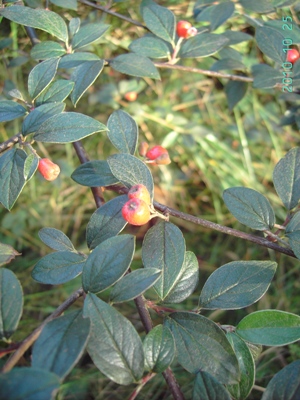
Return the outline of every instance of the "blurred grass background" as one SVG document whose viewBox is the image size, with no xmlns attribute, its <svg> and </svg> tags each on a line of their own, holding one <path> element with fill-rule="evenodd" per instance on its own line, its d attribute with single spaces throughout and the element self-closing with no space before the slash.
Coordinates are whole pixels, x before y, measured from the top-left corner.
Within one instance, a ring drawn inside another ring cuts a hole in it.
<svg viewBox="0 0 300 400">
<path fill-rule="evenodd" d="M 249 86 L 247 95 L 233 110 L 229 110 L 223 86 L 227 81 L 177 71 L 161 70 L 162 81 L 139 80 L 125 76 L 107 67 L 77 106 L 76 111 L 87 114 L 105 123 L 112 112 L 119 108 L 129 113 L 139 123 L 140 141 L 148 141 L 151 145 L 160 144 L 168 148 L 172 161 L 168 166 L 152 167 L 155 183 L 155 200 L 185 212 L 245 231 L 251 231 L 237 222 L 224 205 L 221 194 L 225 188 L 236 186 L 246 186 L 262 192 L 273 204 L 279 225 L 285 218 L 285 212 L 272 184 L 272 172 L 279 159 L 291 148 L 299 145 L 299 133 L 294 126 L 280 126 L 279 121 L 289 107 L 279 90 L 254 90 Z M 0 207 L 0 241 L 11 245 L 23 255 L 7 266 L 20 278 L 24 293 L 24 313 L 18 330 L 13 337 L 14 341 L 22 340 L 50 313 L 75 290 L 81 285 L 80 278 L 59 287 L 38 284 L 32 280 L 30 273 L 36 261 L 50 251 L 39 239 L 38 232 L 42 227 L 52 227 L 61 230 L 69 236 L 77 249 L 86 252 L 85 228 L 95 208 L 90 189 L 76 184 L 69 176 L 79 164 L 72 145 L 52 145 L 36 143 L 36 149 L 41 157 L 49 157 L 61 167 L 61 176 L 54 182 L 46 182 L 37 173 L 24 189 L 11 212 Z M 300 286 L 299 261 L 243 241 L 173 218 L 171 220 L 183 230 L 188 250 L 194 251 L 199 261 L 200 281 L 198 290 L 183 303 L 176 305 L 177 310 L 191 310 L 197 306 L 200 289 L 209 275 L 218 267 L 233 260 L 258 260 L 271 259 L 278 262 L 278 269 L 269 290 L 258 303 L 244 310 L 205 312 L 216 322 L 235 325 L 251 311 L 270 308 L 299 314 Z M 1 50 L 0 79 L 3 99 L 11 88 L 16 87 L 27 97 L 27 77 L 35 62 L 27 57 L 32 47 L 22 26 L 2 20 L 0 32 L 2 38 L 11 37 L 11 46 Z M 58 399 L 124 399 L 133 391 L 133 386 L 121 387 L 111 382 L 93 367 L 88 355 L 84 357 L 62 385 Z M 113 26 L 99 43 L 88 48 L 101 57 L 110 58 L 126 51 L 131 41 L 143 35 L 143 30 L 126 22 L 79 5 L 78 14 L 82 20 L 95 21 L 100 19 Z M 277 371 L 300 356 L 298 343 L 278 348 L 265 348 L 257 361 L 257 385 L 264 387 Z M 115 152 L 105 134 L 101 133 L 84 139 L 83 143 L 91 160 L 104 159 Z M 139 395 L 138 399 L 171 399 L 164 380 L 157 377 L 148 383 Z M 176 14 L 177 19 L 191 19 L 193 2 L 163 1 L 158 3 L 167 6 Z M 240 52 L 244 63 L 249 67 L 261 56 L 251 42 L 244 42 L 233 47 Z M 117 12 L 140 21 L 138 3 L 119 2 L 114 6 Z M 174 371 L 187 398 L 191 398 L 191 376 L 174 363 Z M 135 324 L 143 336 L 143 332 L 133 301 L 116 307 Z M 127 231 L 137 235 L 138 247 L 132 268 L 141 267 L 141 243 L 147 227 L 136 228 L 126 227 Z M 0 125 L 1 142 L 20 131 L 21 121 L 17 120 Z M 242 17 L 237 15 L 216 32 L 228 29 L 245 30 L 249 27 Z M 185 60 L 183 64 L 208 70 L 216 59 L 208 57 L 203 59 Z M 67 19 L 77 16 L 76 12 L 52 8 Z M 138 91 L 137 101 L 128 102 L 123 95 L 130 91 Z M 259 390 L 254 390 L 248 399 L 260 399 L 262 394 Z M 154 324 L 162 323 L 162 318 L 152 313 Z M 67 100 L 67 111 L 73 111 L 72 103 Z M 109 199 L 115 194 L 105 191 L 105 199 Z M 26 366 L 30 359 L 28 353 L 23 361 Z M 40 39 L 46 38 L 45 34 L 38 30 Z M 82 307 L 81 299 L 73 307 Z M 279 14 L 270 16 L 274 19 L 282 18 Z"/>
</svg>

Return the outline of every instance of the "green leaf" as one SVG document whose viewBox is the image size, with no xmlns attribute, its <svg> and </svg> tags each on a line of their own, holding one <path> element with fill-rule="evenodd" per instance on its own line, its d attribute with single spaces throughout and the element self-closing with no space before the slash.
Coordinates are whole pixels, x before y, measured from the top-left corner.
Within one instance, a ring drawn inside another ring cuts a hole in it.
<svg viewBox="0 0 300 400">
<path fill-rule="evenodd" d="M 168 328 L 161 325 L 156 325 L 147 335 L 145 339 L 143 344 L 145 357 L 145 365 L 147 369 L 156 373 L 161 373 L 167 369 L 171 364 L 174 358 L 176 349 L 175 348 L 175 342 L 171 332 Z"/>
<path fill-rule="evenodd" d="M 271 380 L 262 396 L 262 400 L 295 400 L 300 398 L 300 382 L 299 378 L 300 374 L 300 360 L 298 360 L 293 362 L 289 365 L 284 368 L 276 374 Z"/>
<path fill-rule="evenodd" d="M 0 374 L 0 398 L 8 400 L 46 400 L 54 398 L 55 395 L 60 385 L 60 380 L 56 374 L 40 369 L 34 368 L 23 367 L 19 368 L 16 368 L 7 373 Z"/>
<path fill-rule="evenodd" d="M 69 95 L 73 89 L 75 83 L 68 80 L 59 79 L 48 86 L 45 91 L 44 91 L 37 97 L 35 102 L 36 106 L 39 106 L 45 103 L 58 102 L 63 102 Z"/>
<path fill-rule="evenodd" d="M 144 268 L 156 268 L 162 271 L 161 277 L 153 287 L 162 301 L 168 296 L 178 283 L 185 257 L 185 240 L 179 228 L 175 225 L 169 222 L 160 222 L 149 229 L 144 238 L 142 249 L 142 257 Z"/>
<path fill-rule="evenodd" d="M 128 201 L 127 195 L 121 195 L 111 200 L 106 203 L 100 208 L 95 211 L 91 217 L 89 222 L 87 226 L 87 245 L 91 250 L 107 239 L 117 235 L 123 230 L 127 223 L 124 219 L 122 215 L 122 208 L 124 204 Z"/>
<path fill-rule="evenodd" d="M 157 37 L 150 35 L 152 36 L 145 36 L 141 38 L 134 40 L 129 46 L 129 50 L 138 54 L 145 57 L 157 59 L 164 58 L 168 58 L 172 52 L 172 48 L 169 43 Z"/>
<path fill-rule="evenodd" d="M 175 31 L 175 15 L 171 11 L 164 7 L 160 6 L 151 0 L 143 0 L 141 4 L 141 14 L 143 18 L 148 29 L 157 36 L 162 39 L 174 45 Z"/>
<path fill-rule="evenodd" d="M 51 58 L 40 63 L 33 68 L 30 73 L 28 79 L 28 89 L 29 93 L 33 100 L 39 95 L 47 88 L 54 78 L 56 74 L 60 58 L 59 57 L 55 58 Z"/>
<path fill-rule="evenodd" d="M 219 60 L 214 63 L 210 69 L 212 71 L 231 70 L 245 70 L 246 68 L 244 64 L 238 60 L 237 60 L 230 58 L 224 58 L 220 60 Z M 246 88 L 247 86 L 248 85 L 244 82 L 234 81 L 229 81 L 226 86 L 231 82 L 235 83 L 246 84 Z M 237 89 L 239 89 L 238 86 Z"/>
<path fill-rule="evenodd" d="M 78 362 L 83 353 L 89 337 L 90 329 L 90 320 L 82 317 L 82 310 L 76 310 L 68 313 L 47 323 L 44 327 L 33 347 L 32 354 L 32 367 L 36 368 L 40 368 L 56 374 L 63 380 Z"/>
<path fill-rule="evenodd" d="M 285 234 L 288 237 L 290 246 L 298 259 L 300 256 L 300 213 L 298 212 L 292 216 L 292 218 L 286 227 Z"/>
<path fill-rule="evenodd" d="M 185 254 L 184 262 L 183 264 L 176 283 L 170 292 L 164 300 L 165 303 L 180 303 L 191 295 L 197 287 L 199 279 L 199 266 L 197 258 L 193 252 L 187 251 Z"/>
<path fill-rule="evenodd" d="M 256 28 L 256 34 L 255 36 L 257 45 L 262 52 L 276 62 L 280 64 L 285 61 L 286 55 L 283 49 L 284 47 L 282 43 L 285 37 L 279 32 L 265 26 L 261 26 Z"/>
<path fill-rule="evenodd" d="M 228 333 L 227 338 L 229 342 L 232 346 L 234 350 L 237 357 L 238 362 L 240 371 L 240 380 L 238 384 L 227 386 L 227 388 L 233 397 L 234 399 L 243 400 L 247 398 L 251 391 L 255 381 L 255 364 L 251 353 L 248 347 L 245 342 L 241 339 L 234 333 Z"/>
<path fill-rule="evenodd" d="M 0 201 L 6 209 L 10 210 L 19 196 L 25 184 L 24 171 L 24 167 L 27 156 L 26 152 L 20 149 L 13 148 L 7 151 L 0 157 L 0 185 L 1 189 L 0 194 Z"/>
<path fill-rule="evenodd" d="M 78 52 L 71 54 L 67 54 L 60 59 L 59 68 L 65 68 L 67 69 L 76 67 L 88 61 L 100 61 L 100 58 L 96 55 L 92 53 L 84 52 Z"/>
<path fill-rule="evenodd" d="M 68 237 L 61 231 L 57 229 L 53 228 L 51 228 L 45 227 L 47 228 L 42 228 L 38 233 L 40 239 L 48 246 L 53 249 L 57 251 L 74 251 L 75 249 L 72 243 Z"/>
<path fill-rule="evenodd" d="M 238 102 L 242 100 L 242 99 L 245 95 L 247 91 L 248 85 L 249 84 L 245 82 L 235 81 L 230 81 L 226 84 L 225 89 L 225 91 L 229 107 L 230 111 L 231 110 L 236 106 Z"/>
<path fill-rule="evenodd" d="M 90 161 L 80 165 L 72 174 L 71 177 L 73 180 L 81 185 L 90 187 L 107 186 L 112 185 L 118 183 L 118 181 L 111 172 L 107 161 L 101 160 L 97 160 L 95 161 Z"/>
<path fill-rule="evenodd" d="M 59 43 L 51 41 L 43 41 L 45 42 L 38 43 L 33 47 L 30 53 L 31 57 L 36 60 L 47 60 L 45 59 L 60 57 L 67 53 L 66 52 L 66 51 Z"/>
<path fill-rule="evenodd" d="M 280 20 L 274 20 L 264 21 L 264 25 L 268 27 L 276 30 L 281 34 L 287 39 L 291 39 L 293 44 L 300 44 L 300 31 L 299 27 L 295 24 L 290 25 L 291 23 L 292 22 L 288 22 L 288 26 L 292 27 L 291 31 L 290 29 L 284 29 L 283 27 L 284 23 L 282 19 L 278 19 Z"/>
<path fill-rule="evenodd" d="M 229 394 L 222 384 L 211 375 L 204 371 L 197 372 L 193 390 L 192 400 L 197 400 L 201 399 L 206 400 L 232 400 Z"/>
<path fill-rule="evenodd" d="M 32 153 L 27 156 L 27 157 L 24 164 L 24 177 L 27 183 L 31 178 L 32 178 L 38 167 L 39 162 L 39 158 L 37 155 L 37 154 Z"/>
<path fill-rule="evenodd" d="M 56 5 L 60 7 L 62 7 L 66 9 L 69 9 L 77 11 L 77 0 L 50 0 L 51 3 Z"/>
<path fill-rule="evenodd" d="M 183 43 L 179 52 L 178 56 L 182 58 L 190 58 L 205 57 L 213 54 L 217 52 L 221 49 L 228 44 L 229 40 L 227 38 L 220 35 L 207 33 L 203 33 L 190 38 Z"/>
<path fill-rule="evenodd" d="M 108 130 L 107 134 L 109 139 L 114 146 L 122 153 L 128 153 L 133 155 L 136 150 L 138 138 L 138 127 L 134 119 L 127 113 L 121 110 L 117 110 L 111 114 L 108 120 L 107 124 Z"/>
<path fill-rule="evenodd" d="M 81 23 L 81 22 L 80 18 L 76 17 L 74 18 L 72 18 L 69 23 L 69 31 L 70 37 L 73 37 L 78 31 L 80 27 Z"/>
<path fill-rule="evenodd" d="M 95 294 L 87 294 L 84 304 L 84 316 L 90 318 L 91 322 L 91 334 L 87 348 L 90 356 L 99 370 L 110 379 L 119 384 L 124 385 L 139 381 L 142 376 L 144 368 L 144 359 L 143 346 L 140 337 L 130 321 L 112 307 L 101 300 Z"/>
<path fill-rule="evenodd" d="M 0 122 L 9 121 L 16 119 L 27 114 L 27 109 L 21 105 L 14 101 L 10 100 L 6 100 L 4 101 L 0 101 Z"/>
<path fill-rule="evenodd" d="M 104 60 L 100 60 L 98 61 L 87 61 L 76 67 L 71 75 L 70 80 L 74 81 L 75 85 L 73 90 L 71 94 L 71 101 L 75 107 L 77 103 L 82 96 L 95 81 L 102 71 L 104 66 Z"/>
<path fill-rule="evenodd" d="M 141 184 L 145 185 L 149 192 L 151 200 L 153 200 L 154 185 L 152 175 L 148 167 L 140 160 L 131 154 L 126 154 L 122 153 L 110 156 L 107 161 L 111 170 L 112 174 L 122 183 L 129 188 L 137 184 Z"/>
<path fill-rule="evenodd" d="M 76 141 L 86 137 L 94 133 L 108 130 L 103 124 L 88 116 L 83 114 L 72 112 L 65 112 L 51 117 L 45 121 L 34 135 L 36 141 L 52 143 L 67 143 Z"/>
<path fill-rule="evenodd" d="M 145 269 L 139 269 L 132 272 L 126 275 L 117 282 L 110 294 L 110 303 L 118 303 L 128 301 L 133 299 L 137 297 L 142 294 L 151 287 L 152 287 L 159 278 L 161 274 L 160 270 L 153 268 L 149 268 Z"/>
<path fill-rule="evenodd" d="M 276 192 L 282 201 L 287 210 L 290 210 L 297 206 L 300 196 L 300 148 L 295 147 L 291 149 L 277 164 L 274 169 L 273 174 L 273 180 Z"/>
<path fill-rule="evenodd" d="M 123 54 L 116 57 L 110 61 L 110 66 L 117 71 L 118 71 L 127 75 L 138 77 L 146 77 L 160 80 L 160 75 L 157 69 L 149 58 L 133 53 Z"/>
<path fill-rule="evenodd" d="M 275 214 L 268 200 L 261 194 L 253 189 L 242 187 L 234 187 L 225 190 L 223 193 L 223 198 L 225 203 L 229 210 L 239 222 L 253 229 L 263 231 L 273 228 L 275 221 Z"/>
<path fill-rule="evenodd" d="M 272 280 L 276 270 L 277 263 L 269 261 L 235 261 L 226 264 L 214 271 L 207 280 L 201 292 L 199 303 L 200 307 L 207 309 L 237 309 L 249 306 L 259 300 L 267 290 Z"/>
<path fill-rule="evenodd" d="M 15 256 L 22 255 L 16 251 L 12 246 L 2 243 L 0 243 L 0 266 L 10 263 L 15 257 Z"/>
<path fill-rule="evenodd" d="M 224 3 L 216 4 L 218 5 L 213 5 L 208 7 L 202 12 L 197 16 L 197 22 L 203 21 L 207 21 L 210 22 L 210 31 L 214 31 L 215 30 L 224 23 L 231 17 L 234 12 L 235 8 L 234 4 L 230 1 L 225 1 Z"/>
<path fill-rule="evenodd" d="M 197 314 L 186 312 L 176 312 L 169 315 L 165 320 L 164 325 L 168 327 L 171 331 L 175 340 L 178 361 L 184 369 L 191 373 L 197 373 L 199 370 L 208 372 L 216 378 L 221 383 L 226 384 L 237 383 L 239 376 L 239 369 L 237 360 L 233 350 L 221 328 L 215 323 L 203 316 Z"/>
<path fill-rule="evenodd" d="M 63 19 L 56 13 L 48 10 L 34 9 L 27 7 L 15 5 L 16 6 L 11 6 L 1 10 L 0 15 L 1 15 L 10 20 L 23 25 L 35 28 L 40 29 L 47 32 L 61 40 L 67 43 L 68 37 L 68 33 L 67 26 Z"/>
<path fill-rule="evenodd" d="M 296 341 L 300 339 L 300 317 L 297 315 L 277 310 L 266 310 L 254 312 L 248 315 L 240 321 L 236 328 L 236 333 L 243 339 L 253 343 L 268 346 L 282 346 Z"/>
<path fill-rule="evenodd" d="M 135 236 L 126 234 L 124 235 L 111 237 L 98 245 L 88 257 L 83 269 L 82 280 L 83 289 L 87 292 L 97 293 L 102 291 L 113 285 L 116 282 L 126 273 L 132 261 L 135 249 Z"/>
<path fill-rule="evenodd" d="M 0 333 L 0 339 L 8 339 L 14 333 L 17 328 L 20 319 L 22 314 L 23 306 L 23 294 L 21 285 L 19 281 L 13 272 L 5 268 L 1 268 L 0 271 Z"/>
<path fill-rule="evenodd" d="M 253 88 L 272 88 L 276 86 L 282 79 L 282 72 L 276 70 L 268 65 L 264 64 L 260 64 L 256 65 L 252 65 L 252 72 L 254 80 L 253 83 Z"/>
<path fill-rule="evenodd" d="M 49 254 L 40 259 L 35 266 L 32 272 L 32 278 L 41 283 L 55 285 L 64 283 L 69 281 L 73 279 L 81 273 L 86 260 L 86 256 L 74 252 L 68 251 L 57 251 Z"/>
<path fill-rule="evenodd" d="M 90 23 L 80 28 L 77 33 L 73 36 L 72 41 L 72 48 L 73 50 L 81 48 L 95 42 L 103 36 L 110 26 L 105 24 L 99 23 Z"/>
<path fill-rule="evenodd" d="M 31 133 L 36 132 L 44 121 L 53 116 L 61 113 L 64 111 L 66 104 L 64 103 L 58 103 L 49 103 L 40 105 L 30 112 L 24 120 L 22 126 L 22 132 L 23 136 L 27 135 Z"/>
<path fill-rule="evenodd" d="M 272 1 L 270 0 L 264 0 L 263 2 L 259 0 L 239 0 L 239 3 L 246 9 L 256 13 L 269 13 L 275 11 L 274 6 L 273 8 Z"/>
<path fill-rule="evenodd" d="M 237 44 L 244 41 L 252 40 L 253 38 L 252 36 L 244 32 L 227 30 L 221 34 L 225 37 L 230 40 L 229 41 L 227 44 L 227 46 L 229 46 Z"/>
</svg>

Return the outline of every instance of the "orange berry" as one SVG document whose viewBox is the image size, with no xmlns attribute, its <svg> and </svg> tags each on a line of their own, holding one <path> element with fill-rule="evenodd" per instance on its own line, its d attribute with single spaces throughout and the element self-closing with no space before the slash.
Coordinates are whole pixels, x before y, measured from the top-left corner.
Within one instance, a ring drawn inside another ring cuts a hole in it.
<svg viewBox="0 0 300 400">
<path fill-rule="evenodd" d="M 129 200 L 129 201 L 125 203 L 122 209 L 122 215 L 125 220 L 130 224 L 134 225 L 139 226 L 146 224 L 150 219 L 150 209 L 148 205 L 144 201 L 137 198 L 134 198 Z"/>
<path fill-rule="evenodd" d="M 168 151 L 163 147 L 158 145 L 154 146 L 154 147 L 147 151 L 146 156 L 149 161 L 148 162 L 155 164 L 162 164 L 166 165 L 170 163 L 171 161 L 169 157 Z"/>
<path fill-rule="evenodd" d="M 124 97 L 127 101 L 132 102 L 136 100 L 138 96 L 137 92 L 133 91 L 125 93 Z"/>
<path fill-rule="evenodd" d="M 149 147 L 149 144 L 146 142 L 142 142 L 139 146 L 139 154 L 143 157 L 145 157 Z"/>
<path fill-rule="evenodd" d="M 290 49 L 289 51 L 288 49 L 287 56 L 287 62 L 291 62 L 292 64 L 296 62 L 300 57 L 300 54 L 298 50 L 296 49 Z"/>
<path fill-rule="evenodd" d="M 142 184 L 138 184 L 131 187 L 128 193 L 128 198 L 131 199 L 132 199 L 136 198 L 142 200 L 147 204 L 149 205 L 151 203 L 150 196 L 148 189 Z"/>
<path fill-rule="evenodd" d="M 60 172 L 60 168 L 57 164 L 53 163 L 50 159 L 46 158 L 42 158 L 44 159 L 39 159 L 38 169 L 41 174 L 46 180 L 51 181 L 55 180 L 58 176 Z"/>
<path fill-rule="evenodd" d="M 176 31 L 178 36 L 183 38 L 187 38 L 191 36 L 193 36 L 197 34 L 197 29 L 192 26 L 190 22 L 182 20 L 177 23 Z"/>
</svg>

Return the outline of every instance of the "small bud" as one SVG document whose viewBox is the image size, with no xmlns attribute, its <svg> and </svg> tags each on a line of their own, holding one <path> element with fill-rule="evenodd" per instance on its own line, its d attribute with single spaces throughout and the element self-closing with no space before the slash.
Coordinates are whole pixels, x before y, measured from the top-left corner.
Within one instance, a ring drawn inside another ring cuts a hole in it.
<svg viewBox="0 0 300 400">
<path fill-rule="evenodd" d="M 53 163 L 50 159 L 46 158 L 42 158 L 44 159 L 39 159 L 39 162 L 38 169 L 41 174 L 46 180 L 51 181 L 55 180 L 58 176 L 60 172 L 60 168 L 57 164 Z"/>
</svg>

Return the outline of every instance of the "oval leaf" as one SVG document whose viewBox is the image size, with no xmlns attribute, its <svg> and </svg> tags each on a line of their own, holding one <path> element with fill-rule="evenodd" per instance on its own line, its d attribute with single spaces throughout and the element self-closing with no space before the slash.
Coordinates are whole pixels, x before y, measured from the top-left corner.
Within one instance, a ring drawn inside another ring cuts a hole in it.
<svg viewBox="0 0 300 400">
<path fill-rule="evenodd" d="M 88 340 L 90 329 L 90 320 L 82 317 L 82 313 L 80 309 L 79 311 L 73 311 L 65 315 L 48 322 L 44 327 L 39 337 L 33 346 L 32 357 L 32 366 L 36 368 L 40 368 L 54 373 L 62 379 L 64 379 L 76 364 L 82 355 Z"/>
<path fill-rule="evenodd" d="M 38 233 L 38 234 L 40 238 L 46 245 L 55 250 L 60 251 L 74 251 L 75 249 L 72 243 L 68 237 L 61 231 L 54 228 L 42 228 Z"/>
<path fill-rule="evenodd" d="M 100 208 L 95 211 L 92 216 L 87 226 L 87 244 L 90 249 L 93 249 L 101 243 L 107 239 L 117 235 L 123 230 L 127 223 L 124 219 L 121 211 L 123 206 L 128 200 L 128 195 L 121 195 L 111 200 L 106 203 Z"/>
<path fill-rule="evenodd" d="M 153 287 L 162 301 L 169 295 L 177 283 L 179 278 L 184 261 L 185 253 L 185 241 L 179 228 L 170 222 L 160 222 L 148 230 L 143 242 L 142 251 L 142 259 L 145 268 L 156 268 L 162 271 L 161 277 Z"/>
<path fill-rule="evenodd" d="M 44 104 L 36 108 L 32 111 L 27 116 L 24 120 L 22 126 L 22 134 L 25 135 L 35 132 L 39 129 L 40 125 L 49 118 L 55 115 L 59 114 L 63 112 L 65 108 L 65 103 L 47 103 L 49 104 Z"/>
<path fill-rule="evenodd" d="M 100 59 L 96 54 L 84 52 L 75 52 L 77 53 L 67 54 L 60 59 L 59 67 L 61 68 L 65 68 L 67 69 L 76 67 L 88 61 L 100 61 Z"/>
<path fill-rule="evenodd" d="M 121 110 L 116 110 L 118 111 L 113 112 L 109 118 L 107 123 L 108 131 L 107 135 L 112 144 L 122 153 L 128 153 L 133 155 L 135 153 L 138 139 L 138 127 L 134 119 L 127 113 Z"/>
<path fill-rule="evenodd" d="M 190 38 L 184 42 L 178 54 L 179 58 L 190 58 L 205 57 L 213 54 L 217 52 L 225 46 L 229 41 L 227 38 L 220 35 L 215 34 L 203 33 Z"/>
<path fill-rule="evenodd" d="M 38 261 L 34 268 L 32 272 L 32 278 L 39 282 L 46 284 L 50 284 L 55 285 L 64 283 L 69 281 L 73 279 L 81 273 L 85 262 L 86 258 L 85 256 L 74 252 L 66 251 L 59 251 L 47 255 Z"/>
<path fill-rule="evenodd" d="M 195 383 L 194 384 L 192 400 L 197 400 L 201 399 L 206 400 L 232 400 L 229 394 L 222 384 L 211 375 L 204 371 L 199 371 L 196 375 Z"/>
<path fill-rule="evenodd" d="M 39 161 L 39 157 L 35 154 L 32 153 L 28 155 L 25 161 L 24 168 L 24 177 L 26 180 L 27 183 L 32 177 L 36 171 L 38 167 Z"/>
<path fill-rule="evenodd" d="M 19 281 L 13 272 L 5 268 L 0 268 L 0 299 L 1 297 L 0 306 L 0 339 L 8 339 L 14 332 L 17 328 L 22 313 L 23 307 L 23 295 L 22 288 Z"/>
<path fill-rule="evenodd" d="M 249 306 L 259 300 L 267 290 L 272 280 L 276 270 L 277 263 L 269 261 L 236 261 L 224 265 L 212 273 L 207 280 L 201 292 L 199 303 L 200 307 L 207 309 L 237 309 Z"/>
<path fill-rule="evenodd" d="M 276 62 L 280 64 L 285 61 L 286 57 L 286 53 L 283 51 L 284 47 L 283 45 L 284 37 L 282 34 L 274 29 L 265 26 L 261 26 L 256 28 L 256 34 L 255 36 L 257 45 L 262 52 Z"/>
<path fill-rule="evenodd" d="M 184 262 L 181 269 L 180 273 L 178 276 L 178 280 L 164 300 L 165 303 L 180 303 L 191 295 L 197 287 L 199 279 L 199 266 L 197 258 L 193 252 L 187 251 L 185 254 Z"/>
<path fill-rule="evenodd" d="M 300 317 L 297 315 L 277 310 L 266 310 L 254 312 L 248 315 L 240 321 L 236 328 L 236 333 L 243 338 L 243 339 L 253 343 L 269 346 L 282 346 L 296 341 L 300 339 Z"/>
<path fill-rule="evenodd" d="M 176 312 L 171 314 L 165 320 L 164 325 L 170 329 L 174 337 L 177 351 L 178 362 L 190 373 L 197 373 L 199 370 L 208 372 L 220 382 L 224 384 L 237 383 L 239 376 L 239 369 L 237 360 L 233 350 L 221 328 L 215 323 L 203 316 L 197 314 L 185 312 Z"/>
<path fill-rule="evenodd" d="M 158 325 L 150 331 L 147 335 L 145 339 L 143 344 L 145 357 L 145 365 L 147 369 L 157 373 L 161 373 L 168 368 L 171 364 L 174 358 L 176 349 L 175 348 L 175 342 L 171 332 L 166 326 Z"/>
<path fill-rule="evenodd" d="M 295 400 L 300 398 L 300 359 L 292 363 L 284 368 L 273 377 L 269 383 L 264 393 L 263 392 L 262 400 Z"/>
<path fill-rule="evenodd" d="M 72 41 L 72 46 L 73 50 L 86 46 L 96 41 L 101 38 L 106 31 L 107 31 L 109 27 L 110 26 L 105 24 L 99 23 L 89 23 L 79 29 L 77 33 L 73 36 Z"/>
<path fill-rule="evenodd" d="M 127 235 L 115 236 L 106 240 L 97 246 L 89 256 L 84 266 L 83 270 L 82 279 L 83 289 L 87 292 L 97 293 L 106 289 L 112 285 L 124 275 L 130 266 L 135 250 L 135 236 L 125 234 Z"/>
<path fill-rule="evenodd" d="M 100 60 L 98 61 L 87 61 L 75 68 L 71 75 L 70 80 L 74 81 L 75 85 L 71 94 L 71 101 L 75 107 L 77 103 L 82 96 L 87 90 L 95 81 L 102 71 L 104 66 L 104 60 Z"/>
<path fill-rule="evenodd" d="M 94 161 L 90 161 L 82 164 L 72 173 L 71 178 L 76 182 L 83 186 L 96 187 L 107 186 L 112 185 L 118 183 L 118 181 L 112 173 L 110 169 L 107 161 L 101 160 Z"/>
<path fill-rule="evenodd" d="M 73 89 L 75 83 L 67 80 L 59 79 L 48 86 L 45 91 L 41 92 L 43 93 L 37 97 L 35 102 L 36 106 L 40 106 L 41 104 L 55 102 L 62 102 L 66 99 Z"/>
<path fill-rule="evenodd" d="M 7 373 L 0 374 L 0 399 L 21 399 L 25 400 L 48 399 L 53 399 L 60 385 L 60 381 L 57 375 L 42 369 L 22 367 L 20 368 L 16 368 Z"/>
<path fill-rule="evenodd" d="M 110 379 L 119 384 L 127 385 L 133 382 L 137 382 L 142 376 L 144 368 L 144 356 L 142 342 L 137 332 L 130 321 L 112 307 L 101 300 L 95 294 L 87 294 L 84 304 L 84 316 L 90 318 L 91 322 L 91 334 L 88 343 L 87 349 L 93 361 L 99 370 Z"/>
<path fill-rule="evenodd" d="M 118 71 L 127 75 L 138 77 L 146 77 L 160 80 L 160 76 L 158 71 L 150 59 L 133 53 L 125 54 L 116 57 L 110 61 L 110 66 L 117 71 Z"/>
<path fill-rule="evenodd" d="M 275 214 L 268 200 L 260 193 L 252 189 L 241 187 L 234 187 L 224 190 L 223 197 L 224 201 L 229 210 L 240 222 L 249 227 L 256 230 L 267 230 L 273 228 L 275 220 Z"/>
<path fill-rule="evenodd" d="M 1 101 L 0 104 L 0 122 L 9 121 L 13 120 L 19 117 L 23 116 L 27 114 L 27 110 L 21 105 L 14 101 L 10 100 L 5 100 L 7 101 Z"/>
<path fill-rule="evenodd" d="M 149 268 L 145 269 L 139 269 L 132 272 L 128 274 L 118 281 L 114 287 L 110 294 L 110 303 L 118 303 L 128 301 L 133 299 L 137 297 L 142 294 L 151 287 L 152 287 L 159 278 L 161 274 L 161 270 L 153 268 Z"/>
<path fill-rule="evenodd" d="M 129 154 L 125 154 L 116 154 L 108 158 L 107 162 L 114 176 L 122 183 L 129 188 L 137 184 L 142 184 L 146 186 L 150 194 L 151 201 L 153 199 L 153 195 L 154 187 L 152 175 L 148 167 L 140 160 L 134 156 Z"/>
<path fill-rule="evenodd" d="M 244 341 L 240 337 L 234 333 L 228 333 L 227 338 L 232 346 L 235 352 L 239 364 L 240 372 L 240 380 L 238 384 L 227 386 L 227 388 L 235 400 L 236 399 L 243 400 L 247 398 L 251 391 L 255 381 L 255 364 L 251 353 L 248 347 Z"/>
<path fill-rule="evenodd" d="M 47 32 L 61 40 L 67 43 L 68 37 L 68 31 L 67 26 L 63 19 L 56 13 L 48 10 L 36 9 L 31 8 L 22 6 L 14 5 L 1 10 L 0 14 L 6 18 L 17 23 L 35 28 L 40 29 Z"/>
<path fill-rule="evenodd" d="M 59 43 L 51 41 L 43 41 L 45 42 L 37 43 L 33 48 L 30 54 L 33 59 L 38 60 L 44 60 L 55 57 L 59 57 L 63 56 L 66 52 L 66 51 Z"/>
<path fill-rule="evenodd" d="M 65 112 L 51 117 L 45 121 L 34 135 L 36 141 L 52 143 L 67 143 L 77 141 L 94 133 L 107 130 L 107 128 L 103 124 L 88 116 L 83 114 L 71 112 Z"/>
<path fill-rule="evenodd" d="M 142 56 L 155 59 L 166 58 L 170 56 L 172 51 L 172 47 L 168 43 L 161 39 L 154 36 L 145 36 L 135 40 L 130 44 L 129 49 L 130 50 Z"/>
<path fill-rule="evenodd" d="M 273 174 L 273 180 L 276 192 L 282 201 L 285 207 L 289 210 L 293 209 L 297 205 L 300 198 L 300 148 L 293 148 L 279 161 L 275 167 Z"/>
<path fill-rule="evenodd" d="M 29 93 L 33 100 L 45 90 L 49 85 L 55 77 L 59 62 L 60 58 L 52 58 L 44 61 L 35 66 L 30 72 L 28 79 L 28 89 Z"/>
</svg>

